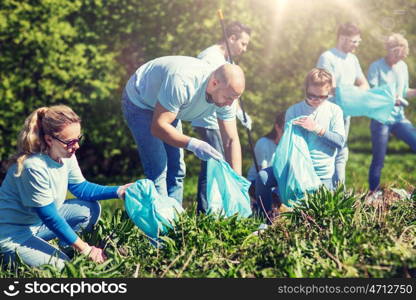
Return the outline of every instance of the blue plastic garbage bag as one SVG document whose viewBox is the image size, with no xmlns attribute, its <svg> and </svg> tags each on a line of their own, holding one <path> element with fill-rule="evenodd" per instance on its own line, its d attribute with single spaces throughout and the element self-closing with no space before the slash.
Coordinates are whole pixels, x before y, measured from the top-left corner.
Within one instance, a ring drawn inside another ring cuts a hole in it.
<svg viewBox="0 0 416 300">
<path fill-rule="evenodd" d="M 274 159 L 272 163 L 273 172 L 278 184 L 278 189 L 281 202 L 290 207 L 305 196 L 306 192 L 310 193 L 318 189 L 321 184 L 322 184 L 314 169 L 307 143 L 304 137 L 306 130 L 292 123 L 296 120 L 306 116 L 302 116 L 289 121 L 285 125 L 284 133 L 276 149 Z"/>
<path fill-rule="evenodd" d="M 251 183 L 246 179 L 235 172 L 227 162 L 213 159 L 209 159 L 207 163 L 207 195 L 208 213 L 220 214 L 229 217 L 237 213 L 241 217 L 249 217 L 252 213 L 250 203 L 250 199 L 248 191 Z"/>
<path fill-rule="evenodd" d="M 335 103 L 341 107 L 344 113 L 344 116 L 366 116 L 382 123 L 384 123 L 388 120 L 395 105 L 395 99 L 393 95 L 391 87 L 387 85 L 376 87 L 366 91 L 362 90 L 355 86 L 346 85 L 344 86 L 340 86 L 336 88 Z"/>
<path fill-rule="evenodd" d="M 146 235 L 155 240 L 159 237 L 159 234 L 163 234 L 174 227 L 174 223 L 176 216 L 184 211 L 181 205 L 174 199 L 167 196 L 160 195 L 156 190 L 153 181 L 146 179 L 137 180 L 137 181 L 127 188 L 125 196 L 125 208 L 130 218 Z"/>
</svg>

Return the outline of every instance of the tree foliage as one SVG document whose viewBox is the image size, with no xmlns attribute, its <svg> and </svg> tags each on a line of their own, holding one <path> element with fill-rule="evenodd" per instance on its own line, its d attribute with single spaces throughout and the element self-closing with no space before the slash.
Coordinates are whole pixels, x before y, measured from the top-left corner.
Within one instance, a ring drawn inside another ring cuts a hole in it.
<svg viewBox="0 0 416 300">
<path fill-rule="evenodd" d="M 130 74 L 140 65 L 153 58 L 166 55 L 186 55 L 193 56 L 220 39 L 221 30 L 216 11 L 220 7 L 226 19 L 242 21 L 252 27 L 253 33 L 249 49 L 239 61 L 247 76 L 247 87 L 243 96 L 245 107 L 254 120 L 253 139 L 257 139 L 270 130 L 275 113 L 302 99 L 304 76 L 315 64 L 319 54 L 335 44 L 337 26 L 344 21 L 356 21 L 362 29 L 363 43 L 357 54 L 365 71 L 371 62 L 384 54 L 382 39 L 391 32 L 404 32 L 413 50 L 416 44 L 414 15 L 416 6 L 416 0 L 377 1 L 305 0 L 279 1 L 275 0 L 211 0 L 176 0 L 30 0 L 26 1 L 2 0 L 0 6 L 0 160 L 4 161 L 15 151 L 17 134 L 26 116 L 37 107 L 60 103 L 70 105 L 83 119 L 83 126 L 87 139 L 78 156 L 86 176 L 105 179 L 119 175 L 136 178 L 142 175 L 133 139 L 124 123 L 120 108 L 120 98 L 122 90 Z M 192 155 L 186 155 L 189 174 L 198 168 L 198 162 Z M 249 153 L 246 133 L 242 129 L 240 135 L 245 153 Z M 411 56 L 407 60 L 411 72 L 415 71 L 415 59 Z M 245 154 L 245 169 L 250 162 L 250 156 Z M 185 131 L 192 135 L 191 127 L 186 124 Z"/>
</svg>

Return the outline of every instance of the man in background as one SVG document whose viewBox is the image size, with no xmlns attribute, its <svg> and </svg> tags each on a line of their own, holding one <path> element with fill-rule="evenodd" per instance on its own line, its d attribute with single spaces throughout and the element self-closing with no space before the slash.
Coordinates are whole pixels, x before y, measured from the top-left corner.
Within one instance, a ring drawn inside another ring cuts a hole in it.
<svg viewBox="0 0 416 300">
<path fill-rule="evenodd" d="M 346 85 L 354 85 L 364 90 L 369 89 L 369 85 L 367 80 L 364 75 L 357 57 L 354 53 L 361 41 L 360 30 L 355 24 L 349 23 L 345 23 L 339 27 L 337 35 L 337 42 L 335 47 L 322 53 L 317 63 L 316 67 L 324 69 L 331 73 L 333 77 L 335 86 Z M 341 184 L 345 184 L 345 170 L 349 152 L 347 142 L 345 142 L 345 144 L 338 152 L 335 158 L 335 170 L 333 178 L 333 185 Z M 347 141 L 350 124 L 350 116 L 344 116 L 345 141 Z"/>
<path fill-rule="evenodd" d="M 230 50 L 229 54 L 224 36 L 218 43 L 207 48 L 200 53 L 197 57 L 211 65 L 214 69 L 227 63 L 231 62 L 230 57 L 235 58 L 241 56 L 247 49 L 250 39 L 251 29 L 242 23 L 234 21 L 228 24 L 225 29 Z M 197 132 L 201 139 L 209 144 L 222 154 L 224 153 L 222 140 L 216 115 L 214 114 L 200 119 L 194 120 L 192 123 L 193 129 Z M 198 206 L 197 208 L 198 212 L 206 212 L 207 206 L 206 191 L 207 177 L 206 179 L 207 165 L 206 161 L 201 161 L 201 168 L 198 180 L 198 191 L 197 196 Z M 236 111 L 236 115 L 245 128 L 251 130 L 252 121 L 247 113 L 244 119 L 243 112 L 237 100 L 233 106 Z"/>
</svg>

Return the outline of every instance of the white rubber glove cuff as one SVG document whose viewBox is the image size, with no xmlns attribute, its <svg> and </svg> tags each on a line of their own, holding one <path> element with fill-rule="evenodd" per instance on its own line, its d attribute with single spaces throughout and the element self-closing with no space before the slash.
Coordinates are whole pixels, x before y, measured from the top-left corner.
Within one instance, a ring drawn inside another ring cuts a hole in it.
<svg viewBox="0 0 416 300">
<path fill-rule="evenodd" d="M 219 152 L 217 150 L 207 143 L 201 140 L 195 138 L 191 138 L 186 147 L 187 150 L 191 151 L 199 158 L 206 161 L 207 160 L 211 158 L 213 158 L 219 160 L 223 159 L 222 154 Z"/>
<path fill-rule="evenodd" d="M 245 114 L 246 120 L 244 120 L 244 113 L 242 109 L 240 108 L 238 108 L 236 112 L 236 116 L 240 121 L 244 127 L 250 130 L 251 130 L 252 126 L 252 121 L 250 116 L 246 113 Z"/>
<path fill-rule="evenodd" d="M 400 97 L 397 99 L 401 102 L 401 106 L 407 107 L 409 104 L 409 102 L 405 99 L 401 97 Z"/>
<path fill-rule="evenodd" d="M 122 199 L 121 194 L 123 186 L 119 186 L 116 192 L 119 199 Z"/>
<path fill-rule="evenodd" d="M 200 140 L 199 140 L 195 138 L 191 138 L 186 147 L 186 149 L 190 151 L 195 153 L 195 152 L 198 147 L 200 143 Z"/>
</svg>

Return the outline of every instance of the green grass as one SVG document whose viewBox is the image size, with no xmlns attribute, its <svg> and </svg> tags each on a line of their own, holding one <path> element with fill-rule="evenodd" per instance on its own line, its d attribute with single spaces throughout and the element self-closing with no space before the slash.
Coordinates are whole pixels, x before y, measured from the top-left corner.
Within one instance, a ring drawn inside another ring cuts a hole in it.
<svg viewBox="0 0 416 300">
<path fill-rule="evenodd" d="M 370 277 L 403 277 L 416 276 L 416 194 L 410 199 L 397 201 L 388 209 L 365 206 L 361 197 L 350 194 L 345 194 L 340 190 L 331 193 L 322 189 L 308 199 L 292 212 L 283 214 L 271 228 L 256 236 L 251 234 L 263 220 L 257 218 L 239 219 L 235 217 L 226 219 L 194 214 L 195 206 L 191 207 L 178 221 L 175 230 L 170 231 L 164 238 L 164 248 L 154 248 L 141 231 L 132 223 L 121 209 L 106 209 L 95 231 L 81 236 L 95 246 L 115 229 L 115 233 L 111 238 L 106 249 L 109 259 L 104 265 L 98 265 L 77 254 L 60 272 L 49 266 L 44 268 L 30 268 L 21 264 L 14 270 L 5 270 L 0 273 L 0 277 L 73 277 L 77 278 L 98 277 L 167 277 L 171 278 L 182 277 L 204 278 L 213 277 Z"/>
<path fill-rule="evenodd" d="M 93 233 L 83 234 L 82 238 L 91 244 L 97 245 L 114 231 L 106 249 L 109 259 L 105 264 L 98 265 L 77 254 L 61 272 L 48 265 L 42 268 L 31 268 L 21 263 L 15 270 L 5 269 L 0 272 L 0 278 L 11 277 L 52 277 L 56 278 L 67 277 L 83 278 L 92 277 L 171 277 L 221 277 L 416 277 L 416 193 L 409 199 L 394 202 L 387 210 L 385 206 L 375 208 L 364 205 L 363 196 L 368 190 L 367 176 L 371 158 L 371 147 L 369 131 L 369 121 L 363 118 L 353 119 L 350 138 L 350 156 L 347 168 L 347 195 L 339 190 L 333 193 L 321 189 L 292 212 L 283 214 L 273 226 L 258 236 L 251 235 L 264 220 L 258 218 L 240 219 L 234 217 L 226 219 L 195 215 L 198 168 L 195 163 L 190 165 L 185 182 L 184 197 L 185 214 L 181 217 L 175 229 L 164 237 L 164 248 L 154 248 L 146 237 L 129 219 L 123 209 L 122 200 L 103 201 L 103 216 Z M 392 137 L 382 176 L 382 184 L 386 187 L 403 188 L 410 192 L 414 191 L 416 166 L 416 157 L 403 142 Z M 250 157 L 246 156 L 245 166 L 249 165 Z"/>
</svg>

